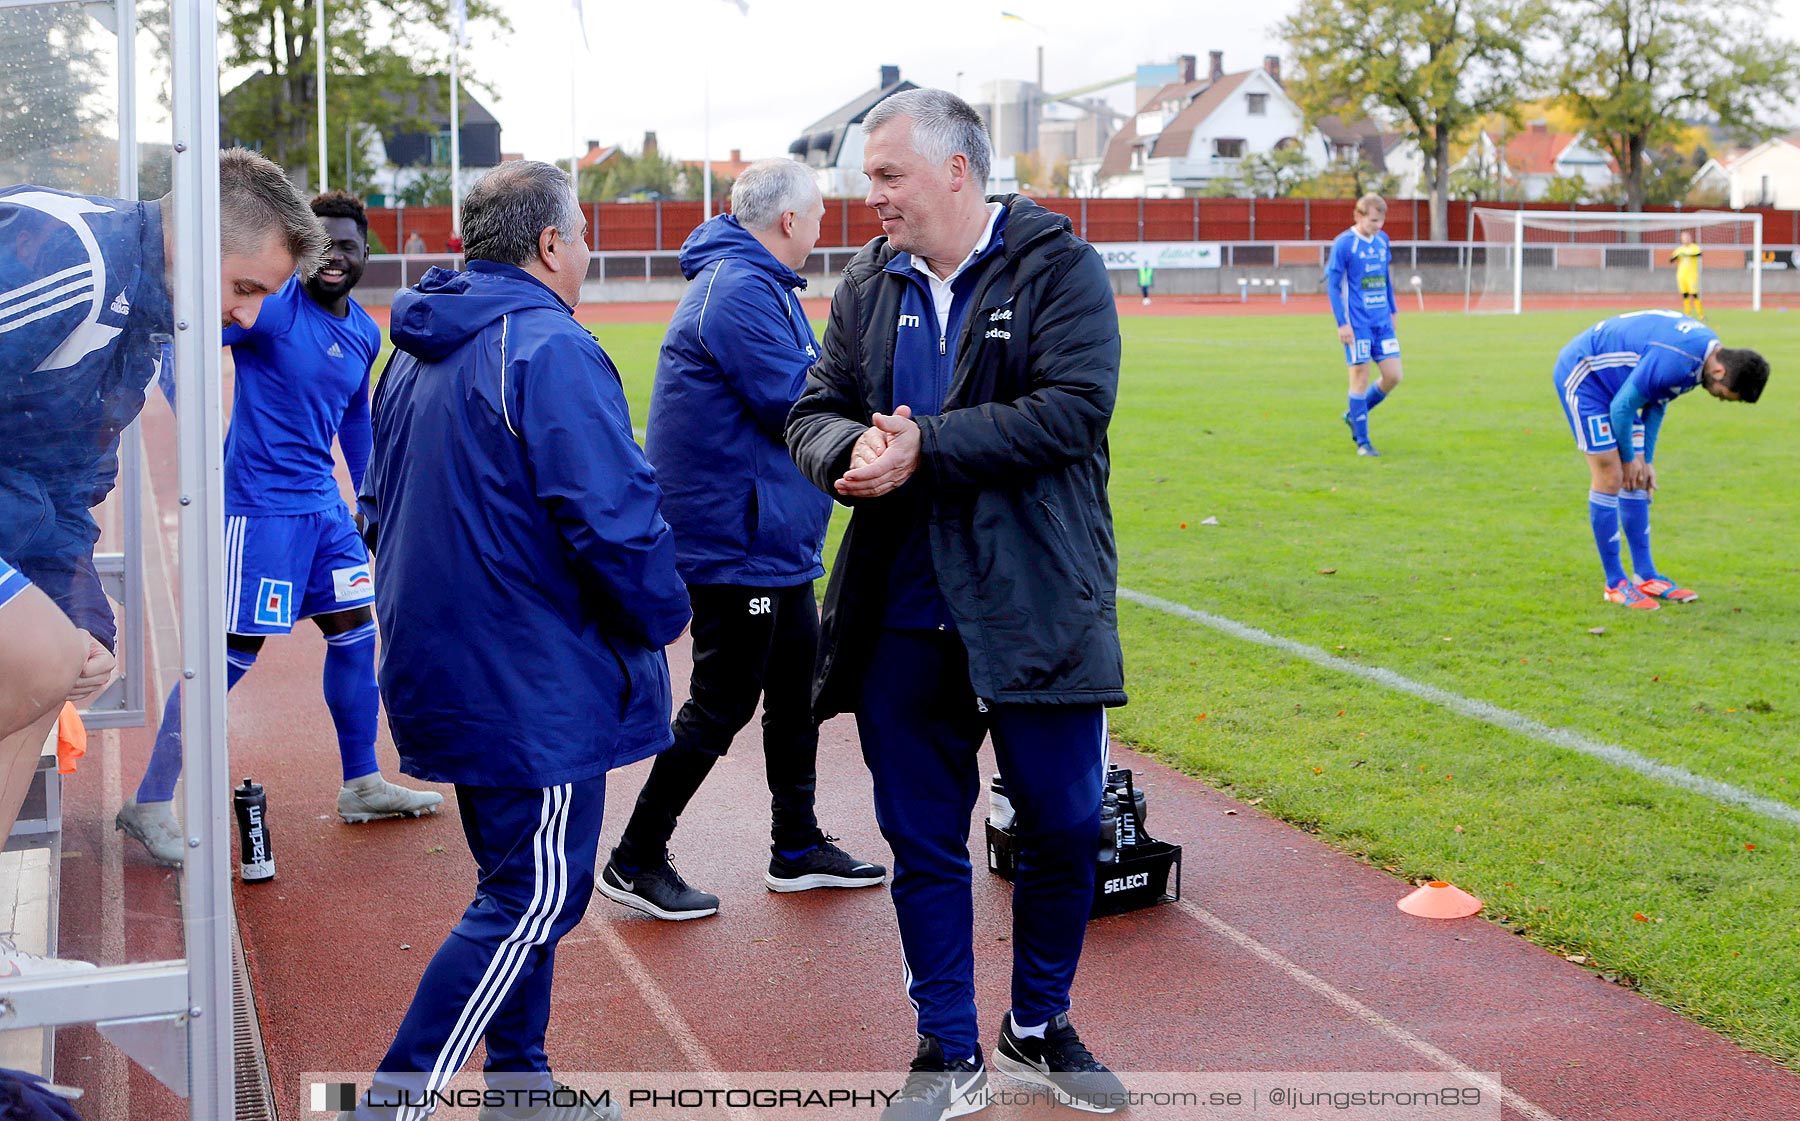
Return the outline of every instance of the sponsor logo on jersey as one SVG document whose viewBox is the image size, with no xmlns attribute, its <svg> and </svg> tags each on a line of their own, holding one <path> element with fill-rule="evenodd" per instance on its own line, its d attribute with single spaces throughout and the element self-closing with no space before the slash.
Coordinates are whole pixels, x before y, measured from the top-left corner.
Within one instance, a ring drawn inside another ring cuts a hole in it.
<svg viewBox="0 0 1800 1121">
<path fill-rule="evenodd" d="M 332 571 L 335 597 L 338 602 L 344 602 L 365 599 L 373 594 L 372 573 L 367 565 L 357 565 Z"/>
<path fill-rule="evenodd" d="M 1380 351 L 1383 356 L 1389 356 L 1399 353 L 1399 344 L 1397 338 L 1391 337 L 1386 337 L 1381 340 Z"/>
<path fill-rule="evenodd" d="M 1010 331 L 1005 330 L 998 328 L 991 328 L 986 333 L 985 337 L 992 339 L 1010 340 L 1011 336 Z"/>
<path fill-rule="evenodd" d="M 261 578 L 257 601 L 253 617 L 257 624 L 275 626 L 292 627 L 293 587 L 292 582 Z"/>
<path fill-rule="evenodd" d="M 748 602 L 748 610 L 750 615 L 755 616 L 772 614 L 772 597 L 761 596 L 759 597 L 751 597 Z"/>
<path fill-rule="evenodd" d="M 325 353 L 329 356 L 336 358 L 344 358 L 344 353 L 336 342 L 333 342 Z"/>
<path fill-rule="evenodd" d="M 1353 361 L 1358 364 L 1366 363 L 1370 360 L 1371 348 L 1371 340 L 1366 338 L 1358 338 L 1353 341 L 1352 347 L 1354 356 Z"/>
<path fill-rule="evenodd" d="M 131 306 L 125 290 L 121 289 L 109 305 L 109 310 L 118 315 L 129 315 Z"/>
<path fill-rule="evenodd" d="M 1586 418 L 1589 435 L 1589 443 L 1595 445 L 1609 443 L 1614 439 L 1609 417 L 1600 416 L 1590 416 Z"/>
<path fill-rule="evenodd" d="M 899 328 L 916 328 L 921 326 L 921 318 L 917 315 L 911 315 L 903 314 L 899 316 L 897 326 Z"/>
</svg>

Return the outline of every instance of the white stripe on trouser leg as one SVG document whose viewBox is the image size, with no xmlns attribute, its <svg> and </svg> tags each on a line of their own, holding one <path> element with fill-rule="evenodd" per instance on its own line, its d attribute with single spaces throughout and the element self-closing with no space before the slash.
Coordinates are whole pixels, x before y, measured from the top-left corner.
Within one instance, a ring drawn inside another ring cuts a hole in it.
<svg viewBox="0 0 1800 1121">
<path fill-rule="evenodd" d="M 566 785 L 544 789 L 539 825 L 533 836 L 534 874 L 533 897 L 513 931 L 500 943 L 493 960 L 476 986 L 438 1056 L 424 1088 L 426 1098 L 442 1088 L 466 1060 L 509 991 L 531 949 L 546 940 L 549 927 L 566 900 L 567 872 L 563 852 L 572 786 Z M 422 1103 L 402 1121 L 421 1121 L 426 1116 Z"/>
<path fill-rule="evenodd" d="M 227 591 L 226 612 L 228 633 L 238 625 L 237 613 L 241 591 L 241 552 L 238 541 L 238 534 L 241 517 L 228 517 L 225 538 L 225 569 L 227 576 Z"/>
</svg>

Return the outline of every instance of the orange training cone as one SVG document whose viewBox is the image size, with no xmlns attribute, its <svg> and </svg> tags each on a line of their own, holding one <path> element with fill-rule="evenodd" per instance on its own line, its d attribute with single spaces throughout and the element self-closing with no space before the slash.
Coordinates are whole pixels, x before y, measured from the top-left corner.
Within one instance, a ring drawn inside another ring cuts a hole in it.
<svg viewBox="0 0 1800 1121">
<path fill-rule="evenodd" d="M 1479 899 L 1447 882 L 1434 880 L 1416 889 L 1397 903 L 1399 909 L 1414 916 L 1438 919 L 1454 919 L 1474 915 L 1484 907 Z"/>
</svg>

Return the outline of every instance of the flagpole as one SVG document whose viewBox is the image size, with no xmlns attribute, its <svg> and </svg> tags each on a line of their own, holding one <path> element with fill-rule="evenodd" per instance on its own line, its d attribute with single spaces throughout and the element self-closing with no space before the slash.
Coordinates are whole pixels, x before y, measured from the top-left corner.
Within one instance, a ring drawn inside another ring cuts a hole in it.
<svg viewBox="0 0 1800 1121">
<path fill-rule="evenodd" d="M 703 220 L 712 217 L 712 179 L 710 149 L 710 64 L 704 80 L 703 105 Z"/>
<path fill-rule="evenodd" d="M 450 135 L 451 180 L 450 185 L 453 233 L 460 239 L 460 127 L 459 36 L 453 38 L 450 57 Z"/>
<path fill-rule="evenodd" d="M 319 167 L 318 193 L 328 192 L 327 157 L 326 69 L 325 0 L 315 0 L 316 6 L 316 103 Z"/>
</svg>

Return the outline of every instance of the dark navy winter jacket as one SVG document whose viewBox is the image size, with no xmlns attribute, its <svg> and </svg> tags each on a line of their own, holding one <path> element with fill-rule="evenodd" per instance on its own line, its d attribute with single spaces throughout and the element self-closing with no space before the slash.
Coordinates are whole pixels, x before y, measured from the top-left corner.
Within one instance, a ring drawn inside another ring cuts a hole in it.
<svg viewBox="0 0 1800 1121">
<path fill-rule="evenodd" d="M 373 400 L 374 448 L 359 503 L 375 558 L 376 608 L 383 639 L 379 686 L 405 773 L 424 779 L 481 786 L 539 787 L 586 780 L 665 748 L 670 742 L 671 690 L 664 649 L 689 621 L 688 595 L 675 567 L 673 537 L 660 512 L 656 479 L 635 442 L 619 375 L 599 345 L 555 294 L 520 268 L 479 261 L 460 274 L 435 268 L 394 302 L 390 333 L 396 347 Z"/>
<path fill-rule="evenodd" d="M 116 624 L 91 560 L 99 531 L 89 511 L 111 491 L 118 471 L 118 433 L 137 415 L 173 323 L 165 280 L 161 214 L 157 204 L 78 196 L 31 186 L 0 189 L 0 553 L 49 595 L 76 624 L 112 648 Z"/>
<path fill-rule="evenodd" d="M 820 554 L 833 502 L 801 475 L 785 448 L 784 433 L 788 415 L 817 356 L 817 340 L 794 291 L 807 282 L 778 260 L 729 214 L 703 222 L 685 241 L 679 262 L 691 283 L 673 317 L 662 346 L 648 418 L 646 450 L 664 494 L 664 513 L 676 535 L 678 567 L 687 583 L 781 587 L 807 583 L 823 574 Z"/>
</svg>

